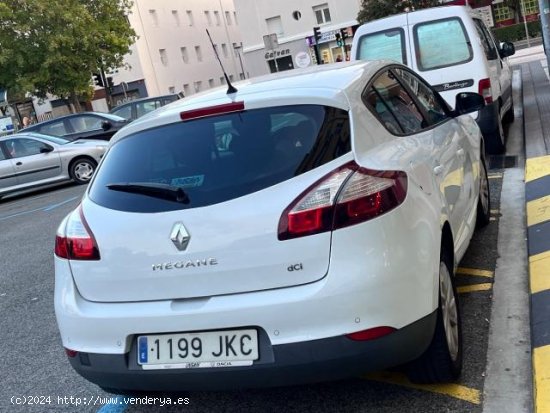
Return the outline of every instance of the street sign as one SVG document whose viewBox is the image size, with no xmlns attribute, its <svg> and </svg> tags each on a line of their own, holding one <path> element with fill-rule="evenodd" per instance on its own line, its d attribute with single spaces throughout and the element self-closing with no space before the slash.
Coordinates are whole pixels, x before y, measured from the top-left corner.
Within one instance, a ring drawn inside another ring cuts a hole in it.
<svg viewBox="0 0 550 413">
<path fill-rule="evenodd" d="M 278 41 L 276 32 L 271 34 L 265 35 L 263 37 L 264 45 L 266 50 L 273 50 L 277 48 L 278 48 Z"/>
</svg>

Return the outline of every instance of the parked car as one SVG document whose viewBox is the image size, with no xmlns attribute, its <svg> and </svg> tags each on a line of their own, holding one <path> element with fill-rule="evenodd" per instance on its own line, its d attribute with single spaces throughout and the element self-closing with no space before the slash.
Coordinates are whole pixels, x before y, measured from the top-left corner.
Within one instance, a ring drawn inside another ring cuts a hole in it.
<svg viewBox="0 0 550 413">
<path fill-rule="evenodd" d="M 70 140 L 84 139 L 97 139 L 108 140 L 119 130 L 128 124 L 127 120 L 118 116 L 105 113 L 95 112 L 80 112 L 33 124 L 23 129 L 26 132 L 35 132 L 59 137 L 63 137 Z"/>
<path fill-rule="evenodd" d="M 55 245 L 55 310 L 62 341 L 72 367 L 82 376 L 111 392 L 236 388 L 283 385 L 349 377 L 407 362 L 410 378 L 423 383 L 455 380 L 462 367 L 461 321 L 454 274 L 476 227 L 490 222 L 489 190 L 481 130 L 467 113 L 481 109 L 485 100 L 476 93 L 458 93 L 455 111 L 425 81 L 403 65 L 370 61 L 318 66 L 267 76 L 239 86 L 236 94 L 217 89 L 165 107 L 156 116 L 139 119 L 117 134 L 77 209 L 70 213 L 58 227 Z"/>
<path fill-rule="evenodd" d="M 67 139 L 30 132 L 25 132 L 8 136 L 0 137 L 0 198 L 7 194 L 41 187 L 55 183 L 72 180 L 81 185 L 89 182 L 100 160 L 108 147 L 108 143 L 100 140 L 81 140 L 73 142 Z"/>
<path fill-rule="evenodd" d="M 449 105 L 453 106 L 456 93 L 464 91 L 477 92 L 485 98 L 486 105 L 479 113 L 473 114 L 484 136 L 488 153 L 502 153 L 505 149 L 505 138 L 503 122 L 511 122 L 515 119 L 512 92 L 512 72 L 506 58 L 515 53 L 514 44 L 507 42 L 501 44 L 495 40 L 490 30 L 486 27 L 480 14 L 467 6 L 440 6 L 392 16 L 367 23 L 359 27 L 354 37 L 352 48 L 352 60 L 377 59 L 389 58 L 405 64 L 422 75 L 446 100 Z"/>
<path fill-rule="evenodd" d="M 181 96 L 178 94 L 170 94 L 170 95 L 142 98 L 133 100 L 115 107 L 109 113 L 119 116 L 132 121 L 142 116 L 167 104 L 178 100 Z"/>
</svg>

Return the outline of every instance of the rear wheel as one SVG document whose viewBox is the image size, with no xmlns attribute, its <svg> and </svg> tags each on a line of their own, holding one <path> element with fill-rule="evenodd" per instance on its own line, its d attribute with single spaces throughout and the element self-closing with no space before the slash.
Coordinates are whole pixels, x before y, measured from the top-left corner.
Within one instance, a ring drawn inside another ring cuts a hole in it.
<svg viewBox="0 0 550 413">
<path fill-rule="evenodd" d="M 420 358 L 412 362 L 409 366 L 407 374 L 411 381 L 417 383 L 442 383 L 456 380 L 460 375 L 462 368 L 462 333 L 460 311 L 458 298 L 452 275 L 452 266 L 450 257 L 442 250 L 440 261 L 439 278 L 439 307 L 437 311 L 437 320 L 434 335 L 428 348 Z"/>
<path fill-rule="evenodd" d="M 487 147 L 488 152 L 492 154 L 500 154 L 504 152 L 505 148 L 505 136 L 502 121 L 498 116 L 497 122 L 497 126 L 495 130 L 485 139 Z M 500 108 L 499 111 L 500 114 Z"/>
<path fill-rule="evenodd" d="M 81 184 L 85 184 L 89 182 L 92 177 L 97 165 L 96 162 L 88 158 L 76 158 L 71 164 L 69 168 L 69 172 L 71 177 L 76 183 Z"/>
<path fill-rule="evenodd" d="M 508 123 L 513 123 L 514 121 L 515 116 L 514 111 L 514 106 L 513 101 L 512 99 L 511 105 L 507 112 L 505 113 L 503 118 L 503 122 Z"/>
<path fill-rule="evenodd" d="M 477 207 L 477 213 L 476 226 L 479 228 L 488 225 L 490 221 L 490 193 L 488 177 L 487 169 L 484 157 L 482 157 L 480 161 L 480 176 L 479 195 Z"/>
</svg>

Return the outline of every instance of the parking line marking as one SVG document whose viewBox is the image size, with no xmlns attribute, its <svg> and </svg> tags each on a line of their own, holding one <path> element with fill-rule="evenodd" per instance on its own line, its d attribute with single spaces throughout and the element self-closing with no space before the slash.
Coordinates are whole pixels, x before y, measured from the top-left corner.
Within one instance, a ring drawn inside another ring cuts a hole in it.
<svg viewBox="0 0 550 413">
<path fill-rule="evenodd" d="M 477 405 L 481 404 L 481 393 L 479 390 L 452 383 L 448 384 L 427 385 L 421 384 L 416 384 L 412 383 L 402 374 L 384 371 L 370 374 L 363 377 L 366 379 L 391 384 L 399 385 L 404 387 L 436 393 L 448 396 L 469 402 Z"/>
<path fill-rule="evenodd" d="M 52 210 L 58 207 L 73 201 L 79 198 L 80 197 L 76 196 L 63 201 L 56 204 L 51 205 L 43 209 L 43 211 L 47 212 Z"/>
<path fill-rule="evenodd" d="M 488 179 L 499 179 L 503 178 L 503 174 L 501 173 L 490 173 L 492 174 L 488 174 Z"/>
<path fill-rule="evenodd" d="M 525 172 L 525 182 L 529 182 L 545 176 L 550 174 L 550 155 L 540 157 L 527 159 L 526 163 Z"/>
<path fill-rule="evenodd" d="M 533 361 L 534 388 L 535 404 L 536 411 L 541 413 L 550 411 L 550 346 L 545 346 L 543 347 L 534 348 Z"/>
<path fill-rule="evenodd" d="M 492 214 L 499 214 L 500 212 L 500 210 L 498 209 L 491 209 L 490 212 Z"/>
<path fill-rule="evenodd" d="M 550 220 L 550 195 L 534 200 L 527 203 L 527 225 L 530 226 L 534 225 Z"/>
<path fill-rule="evenodd" d="M 483 284 L 478 284 L 463 286 L 457 287 L 457 292 L 460 294 L 468 293 L 472 292 L 487 291 L 492 289 L 492 283 L 481 283 Z"/>
<path fill-rule="evenodd" d="M 498 219 L 495 217 L 490 217 L 489 221 L 490 220 L 491 221 L 495 221 Z"/>
<path fill-rule="evenodd" d="M 546 290 L 550 290 L 550 251 L 549 251 L 535 255 L 529 257 L 530 279 L 530 286 L 532 294 Z"/>
<path fill-rule="evenodd" d="M 466 275 L 479 276 L 489 278 L 493 278 L 494 274 L 494 272 L 492 271 L 476 269 L 464 267 L 458 267 L 456 271 L 457 274 Z"/>
</svg>

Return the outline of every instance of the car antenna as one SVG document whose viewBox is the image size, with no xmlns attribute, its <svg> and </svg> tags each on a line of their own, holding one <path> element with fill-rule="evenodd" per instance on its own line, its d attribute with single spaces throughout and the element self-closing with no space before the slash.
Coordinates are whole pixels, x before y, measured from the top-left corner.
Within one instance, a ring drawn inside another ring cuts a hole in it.
<svg viewBox="0 0 550 413">
<path fill-rule="evenodd" d="M 207 34 L 209 38 L 215 54 L 219 63 L 221 67 L 228 86 L 227 92 L 225 93 L 229 94 L 232 94 L 237 92 L 238 90 L 232 85 L 224 68 L 212 39 L 208 30 L 207 28 L 206 30 Z"/>
</svg>

